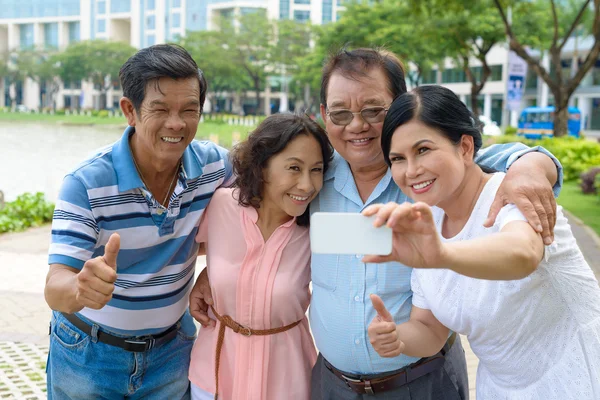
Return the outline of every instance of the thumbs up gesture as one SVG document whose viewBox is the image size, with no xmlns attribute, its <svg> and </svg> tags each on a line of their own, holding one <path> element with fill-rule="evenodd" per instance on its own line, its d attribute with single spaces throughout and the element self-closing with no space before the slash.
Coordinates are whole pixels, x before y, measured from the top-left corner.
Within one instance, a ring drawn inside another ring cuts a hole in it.
<svg viewBox="0 0 600 400">
<path fill-rule="evenodd" d="M 82 269 L 76 276 L 76 299 L 82 307 L 88 307 L 94 309 L 101 309 L 111 300 L 114 289 L 114 283 L 117 277 L 117 256 L 120 249 L 120 235 L 114 232 L 110 237 L 105 247 L 105 252 L 103 256 L 99 256 L 89 260 L 85 263 Z"/>
<path fill-rule="evenodd" d="M 397 326 L 392 316 L 386 308 L 380 297 L 372 293 L 370 297 L 374 308 L 377 312 L 377 314 L 369 326 L 368 331 L 370 342 L 378 354 L 383 357 L 395 357 L 401 354 L 404 350 L 405 345 L 400 339 L 397 332 Z"/>
</svg>

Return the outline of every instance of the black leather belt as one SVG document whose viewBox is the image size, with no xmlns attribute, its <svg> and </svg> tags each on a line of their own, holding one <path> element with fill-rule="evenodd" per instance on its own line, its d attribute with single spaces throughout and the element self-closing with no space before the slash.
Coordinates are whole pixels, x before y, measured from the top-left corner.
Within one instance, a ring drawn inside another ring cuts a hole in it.
<svg viewBox="0 0 600 400">
<path fill-rule="evenodd" d="M 337 369 L 323 358 L 324 364 L 327 369 L 340 379 L 354 392 L 360 394 L 372 394 L 380 393 L 395 389 L 411 382 L 425 375 L 442 368 L 445 362 L 445 356 L 456 340 L 456 333 L 453 333 L 448 339 L 442 350 L 439 353 L 432 357 L 422 359 L 417 362 L 398 371 L 382 377 L 368 379 L 361 376 L 345 373 Z"/>
<path fill-rule="evenodd" d="M 126 338 L 112 335 L 106 332 L 98 331 L 96 335 L 98 340 L 103 343 L 124 349 L 124 350 L 132 352 L 144 352 L 161 345 L 175 338 L 177 334 L 179 323 L 176 323 L 163 332 L 155 335 L 150 335 L 138 338 Z M 85 333 L 91 336 L 92 327 L 73 314 L 61 313 L 66 319 L 76 327 Z"/>
</svg>

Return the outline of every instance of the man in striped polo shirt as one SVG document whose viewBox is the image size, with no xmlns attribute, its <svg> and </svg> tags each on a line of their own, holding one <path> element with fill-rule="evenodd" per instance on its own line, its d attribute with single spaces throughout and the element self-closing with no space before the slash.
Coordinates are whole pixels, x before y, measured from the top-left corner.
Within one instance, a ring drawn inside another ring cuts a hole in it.
<svg viewBox="0 0 600 400">
<path fill-rule="evenodd" d="M 188 312 L 188 293 L 192 286 L 198 247 L 194 240 L 200 218 L 214 191 L 229 180 L 232 174 L 226 150 L 211 143 L 194 141 L 207 89 L 207 83 L 191 56 L 181 46 L 157 45 L 137 51 L 121 68 L 120 79 L 124 96 L 119 102 L 129 125 L 119 141 L 101 150 L 65 177 L 54 214 L 45 297 L 53 311 L 47 373 L 49 399 L 136 398 L 178 399 L 189 397 L 188 365 L 196 328 Z"/>
</svg>

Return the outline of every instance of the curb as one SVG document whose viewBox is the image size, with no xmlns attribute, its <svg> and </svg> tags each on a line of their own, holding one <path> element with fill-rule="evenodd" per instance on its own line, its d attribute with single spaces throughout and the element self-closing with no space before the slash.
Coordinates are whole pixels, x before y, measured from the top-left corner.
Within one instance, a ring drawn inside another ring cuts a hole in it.
<svg viewBox="0 0 600 400">
<path fill-rule="evenodd" d="M 584 230 L 592 239 L 598 247 L 600 251 L 600 237 L 593 229 L 588 226 L 580 219 L 567 210 L 563 208 L 563 213 L 565 213 L 568 219 L 581 226 Z"/>
</svg>

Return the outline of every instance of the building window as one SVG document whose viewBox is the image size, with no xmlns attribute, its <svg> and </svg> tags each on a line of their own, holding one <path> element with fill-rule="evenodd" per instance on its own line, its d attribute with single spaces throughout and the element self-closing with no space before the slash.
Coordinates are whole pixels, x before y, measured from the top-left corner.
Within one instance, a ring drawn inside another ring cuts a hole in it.
<svg viewBox="0 0 600 400">
<path fill-rule="evenodd" d="M 294 3 L 297 4 L 310 4 L 311 1 L 309 0 L 294 0 Z"/>
<path fill-rule="evenodd" d="M 153 34 L 148 34 L 146 37 L 146 44 L 147 46 L 151 46 L 155 44 L 155 35 Z"/>
<path fill-rule="evenodd" d="M 289 16 L 290 10 L 290 0 L 280 0 L 280 19 L 289 19 L 290 15 Z"/>
<path fill-rule="evenodd" d="M 149 30 L 154 30 L 155 28 L 155 16 L 153 15 L 149 15 L 151 16 L 147 16 L 146 21 L 146 28 Z"/>
<path fill-rule="evenodd" d="M 34 43 L 34 29 L 33 24 L 21 24 L 20 27 L 20 48 L 25 49 L 33 47 Z"/>
<path fill-rule="evenodd" d="M 130 12 L 130 5 L 131 7 L 130 1 L 120 1 L 113 0 L 111 3 L 110 9 L 111 13 Z"/>
<path fill-rule="evenodd" d="M 98 20 L 97 21 L 97 33 L 102 33 L 106 32 L 106 20 L 104 19 L 100 19 Z"/>
<path fill-rule="evenodd" d="M 332 21 L 333 11 L 333 5 L 332 0 L 323 0 L 322 3 L 322 21 L 323 23 L 327 23 Z"/>
<path fill-rule="evenodd" d="M 432 69 L 432 70 L 424 72 L 421 77 L 421 80 L 423 84 L 436 84 L 437 82 L 437 69 Z"/>
<path fill-rule="evenodd" d="M 442 83 L 451 83 L 466 82 L 466 75 L 464 71 L 462 69 L 458 68 L 451 68 L 444 70 L 442 73 Z"/>
<path fill-rule="evenodd" d="M 44 25 L 44 42 L 46 48 L 58 48 L 58 23 L 49 23 Z"/>
<path fill-rule="evenodd" d="M 595 86 L 600 86 L 600 61 L 596 61 L 595 65 L 592 69 L 592 85 Z"/>
<path fill-rule="evenodd" d="M 310 11 L 304 10 L 295 10 L 294 13 L 294 20 L 300 22 L 305 22 L 310 21 Z"/>
<path fill-rule="evenodd" d="M 530 67 L 527 72 L 525 85 L 525 89 L 536 89 L 538 85 L 536 84 L 538 83 L 537 74 Z"/>
<path fill-rule="evenodd" d="M 98 0 L 96 3 L 96 11 L 98 15 L 102 15 L 106 14 L 106 4 L 104 0 Z"/>
<path fill-rule="evenodd" d="M 500 81 L 502 80 L 503 66 L 501 65 L 494 65 L 490 67 L 491 69 L 491 75 L 490 80 L 493 81 Z"/>
<path fill-rule="evenodd" d="M 181 26 L 181 14 L 179 13 L 174 13 L 172 14 L 171 23 L 171 27 L 174 28 L 180 28 Z"/>
<path fill-rule="evenodd" d="M 69 22 L 68 26 L 69 36 L 69 43 L 71 43 L 76 42 L 80 40 L 80 22 Z"/>
<path fill-rule="evenodd" d="M 181 0 L 172 0 L 172 7 L 175 8 L 180 8 L 181 6 Z"/>
<path fill-rule="evenodd" d="M 154 10 L 155 8 L 155 0 L 146 0 L 146 9 L 150 10 Z"/>
</svg>

